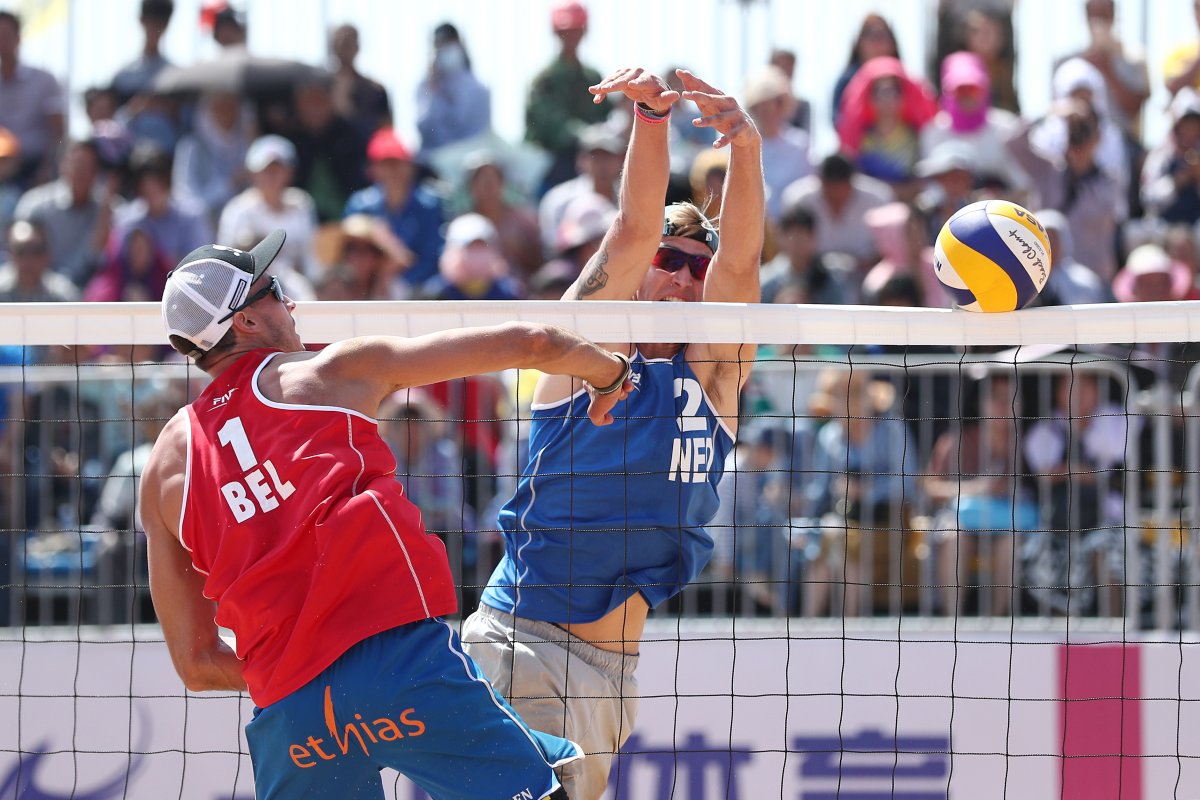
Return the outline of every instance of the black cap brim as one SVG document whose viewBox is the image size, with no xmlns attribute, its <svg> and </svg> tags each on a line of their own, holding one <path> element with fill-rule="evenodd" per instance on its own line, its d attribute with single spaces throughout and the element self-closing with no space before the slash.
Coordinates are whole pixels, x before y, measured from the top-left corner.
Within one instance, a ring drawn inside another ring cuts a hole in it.
<svg viewBox="0 0 1200 800">
<path fill-rule="evenodd" d="M 280 252 L 286 239 L 286 232 L 282 229 L 277 229 L 262 240 L 249 251 L 254 261 L 254 269 L 253 276 L 254 280 L 260 278 Z"/>
</svg>

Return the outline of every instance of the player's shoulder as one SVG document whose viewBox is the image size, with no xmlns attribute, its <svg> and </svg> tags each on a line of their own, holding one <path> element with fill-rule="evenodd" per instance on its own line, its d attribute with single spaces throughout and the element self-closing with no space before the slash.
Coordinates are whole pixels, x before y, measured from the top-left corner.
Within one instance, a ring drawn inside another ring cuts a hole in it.
<svg viewBox="0 0 1200 800">
<path fill-rule="evenodd" d="M 190 423 L 188 407 L 184 406 L 175 413 L 162 429 L 152 447 L 143 472 L 146 480 L 155 480 L 163 474 L 174 472 L 181 469 L 186 462 L 187 454 L 188 430 Z"/>
</svg>

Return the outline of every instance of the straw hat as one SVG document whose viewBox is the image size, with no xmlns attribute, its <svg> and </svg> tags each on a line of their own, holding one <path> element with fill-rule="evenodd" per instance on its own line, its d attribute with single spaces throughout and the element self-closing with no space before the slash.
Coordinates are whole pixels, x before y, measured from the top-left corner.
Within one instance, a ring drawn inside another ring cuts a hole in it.
<svg viewBox="0 0 1200 800">
<path fill-rule="evenodd" d="M 861 369 L 849 370 L 830 368 L 819 372 L 814 390 L 809 400 L 809 411 L 814 417 L 833 418 L 881 413 L 892 407 L 895 397 L 895 388 L 889 381 L 873 379 L 869 372 Z"/>
</svg>

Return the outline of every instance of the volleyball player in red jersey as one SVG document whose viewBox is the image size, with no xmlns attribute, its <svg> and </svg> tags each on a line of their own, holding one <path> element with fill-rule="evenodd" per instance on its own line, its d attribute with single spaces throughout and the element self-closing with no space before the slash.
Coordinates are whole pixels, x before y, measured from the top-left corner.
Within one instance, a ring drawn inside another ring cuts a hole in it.
<svg viewBox="0 0 1200 800">
<path fill-rule="evenodd" d="M 203 393 L 171 419 L 157 441 L 141 480 L 141 517 L 149 539 L 150 581 L 153 600 L 175 668 L 190 690 L 248 690 L 257 708 L 246 730 L 259 798 L 382 798 L 380 768 L 394 767 L 437 798 L 566 798 L 552 768 L 582 756 L 574 742 L 530 730 L 488 683 L 441 616 L 456 611 L 456 597 L 444 546 L 424 530 L 419 512 L 394 476 L 396 464 L 373 419 L 381 401 L 398 389 L 518 366 L 573 375 L 593 385 L 589 417 L 600 426 L 612 422 L 611 409 L 631 391 L 629 362 L 557 327 L 519 323 L 449 331 L 410 339 L 378 336 L 344 340 L 315 353 L 305 350 L 294 326 L 293 304 L 267 269 L 284 242 L 279 230 L 249 251 L 209 245 L 188 254 L 167 280 L 162 308 L 171 343 L 213 379 Z M 219 638 L 218 625 L 234 631 L 236 652 Z"/>
</svg>

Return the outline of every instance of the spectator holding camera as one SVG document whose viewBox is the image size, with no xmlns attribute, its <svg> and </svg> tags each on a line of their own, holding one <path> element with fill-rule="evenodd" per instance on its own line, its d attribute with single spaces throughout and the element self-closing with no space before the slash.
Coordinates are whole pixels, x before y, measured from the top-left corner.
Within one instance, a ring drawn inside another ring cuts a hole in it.
<svg viewBox="0 0 1200 800">
<path fill-rule="evenodd" d="M 1147 212 L 1169 223 L 1183 223 L 1193 225 L 1200 221 L 1200 95 L 1193 88 L 1183 88 L 1171 102 L 1170 109 L 1173 126 L 1166 141 L 1148 154 L 1142 173 L 1141 197 Z"/>
<path fill-rule="evenodd" d="M 1126 200 L 1118 179 L 1100 167 L 1097 161 L 1100 133 L 1099 121 L 1091 106 L 1077 98 L 1058 102 L 1051 113 L 1054 118 L 1061 122 L 1066 133 L 1061 149 L 1047 151 L 1031 144 L 1029 124 L 1025 124 L 1008 143 L 1008 150 L 1032 179 L 1031 206 L 1058 210 L 1066 217 L 1079 261 L 1092 267 L 1105 282 L 1111 281 L 1117 267 L 1115 235 L 1118 223 L 1126 217 Z"/>
</svg>

